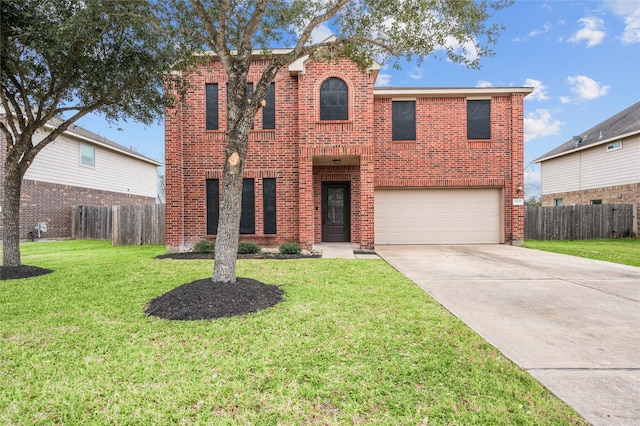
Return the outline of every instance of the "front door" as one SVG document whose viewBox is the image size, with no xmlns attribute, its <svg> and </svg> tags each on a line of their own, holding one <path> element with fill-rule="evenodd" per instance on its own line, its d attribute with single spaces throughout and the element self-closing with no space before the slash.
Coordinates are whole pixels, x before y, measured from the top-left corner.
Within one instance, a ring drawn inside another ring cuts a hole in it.
<svg viewBox="0 0 640 426">
<path fill-rule="evenodd" d="M 322 182 L 322 242 L 350 242 L 350 182 Z"/>
</svg>

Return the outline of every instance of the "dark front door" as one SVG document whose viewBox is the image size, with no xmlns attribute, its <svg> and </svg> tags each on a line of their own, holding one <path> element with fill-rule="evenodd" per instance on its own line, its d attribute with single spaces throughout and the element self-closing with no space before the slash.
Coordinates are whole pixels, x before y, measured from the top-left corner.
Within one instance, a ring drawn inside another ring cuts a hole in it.
<svg viewBox="0 0 640 426">
<path fill-rule="evenodd" d="M 322 242 L 350 242 L 350 182 L 322 182 Z"/>
</svg>

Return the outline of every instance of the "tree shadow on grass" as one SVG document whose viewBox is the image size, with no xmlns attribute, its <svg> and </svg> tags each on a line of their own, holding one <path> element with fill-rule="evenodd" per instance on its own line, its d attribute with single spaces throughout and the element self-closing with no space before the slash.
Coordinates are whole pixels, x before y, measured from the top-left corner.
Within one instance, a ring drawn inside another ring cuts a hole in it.
<svg viewBox="0 0 640 426">
<path fill-rule="evenodd" d="M 265 284 L 249 278 L 237 278 L 236 283 L 217 283 L 208 278 L 181 285 L 148 303 L 143 309 L 146 314 L 169 320 L 211 320 L 219 318 L 237 316 L 259 311 L 274 306 L 282 300 L 284 292 L 279 286 Z"/>
</svg>

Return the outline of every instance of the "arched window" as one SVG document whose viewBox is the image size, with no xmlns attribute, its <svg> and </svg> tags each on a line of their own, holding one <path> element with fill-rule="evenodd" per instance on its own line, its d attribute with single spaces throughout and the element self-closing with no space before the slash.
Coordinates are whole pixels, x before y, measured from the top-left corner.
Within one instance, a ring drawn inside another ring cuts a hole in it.
<svg viewBox="0 0 640 426">
<path fill-rule="evenodd" d="M 333 77 L 324 81 L 320 88 L 320 120 L 348 120 L 348 89 L 346 83 L 339 78 Z"/>
</svg>

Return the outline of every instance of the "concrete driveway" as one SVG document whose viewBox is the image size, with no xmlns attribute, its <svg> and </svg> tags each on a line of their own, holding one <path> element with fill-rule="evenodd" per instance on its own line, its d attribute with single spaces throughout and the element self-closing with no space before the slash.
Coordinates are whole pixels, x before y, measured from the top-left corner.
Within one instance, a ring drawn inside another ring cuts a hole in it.
<svg viewBox="0 0 640 426">
<path fill-rule="evenodd" d="M 412 280 L 455 315 L 594 425 L 640 425 L 640 268 L 597 261 L 504 245 L 479 245 L 475 246 L 377 246 L 376 251 L 383 259 Z"/>
</svg>

